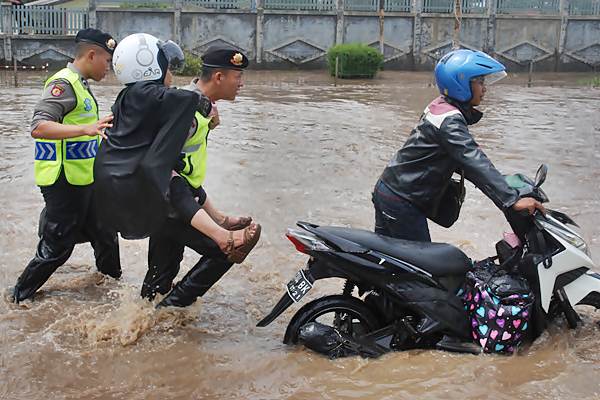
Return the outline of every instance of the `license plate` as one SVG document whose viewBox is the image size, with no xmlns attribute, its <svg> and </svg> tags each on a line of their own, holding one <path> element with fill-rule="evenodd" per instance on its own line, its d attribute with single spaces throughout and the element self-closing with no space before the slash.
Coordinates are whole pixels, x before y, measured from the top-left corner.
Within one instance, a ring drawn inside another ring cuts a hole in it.
<svg viewBox="0 0 600 400">
<path fill-rule="evenodd" d="M 303 270 L 297 272 L 294 278 L 287 283 L 287 290 L 288 294 L 292 300 L 296 303 L 300 301 L 304 296 L 313 286 L 306 277 Z"/>
</svg>

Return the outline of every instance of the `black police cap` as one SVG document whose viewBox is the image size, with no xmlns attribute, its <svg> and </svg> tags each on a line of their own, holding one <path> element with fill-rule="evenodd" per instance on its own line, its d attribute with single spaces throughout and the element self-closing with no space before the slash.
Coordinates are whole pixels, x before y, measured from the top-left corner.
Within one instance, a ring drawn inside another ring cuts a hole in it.
<svg viewBox="0 0 600 400">
<path fill-rule="evenodd" d="M 117 43 L 112 36 L 97 29 L 91 28 L 86 28 L 78 32 L 75 38 L 76 43 L 83 42 L 90 43 L 98 46 L 104 49 L 112 55 L 116 47 Z"/>
<path fill-rule="evenodd" d="M 203 66 L 207 67 L 228 69 L 241 70 L 247 67 L 249 63 L 247 56 L 240 51 L 231 47 L 211 46 L 207 50 L 202 57 Z"/>
</svg>

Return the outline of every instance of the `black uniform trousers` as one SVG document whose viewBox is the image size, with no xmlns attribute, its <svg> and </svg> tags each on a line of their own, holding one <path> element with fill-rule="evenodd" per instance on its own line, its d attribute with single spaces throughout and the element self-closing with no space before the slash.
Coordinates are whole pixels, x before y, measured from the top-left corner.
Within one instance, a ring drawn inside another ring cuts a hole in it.
<svg viewBox="0 0 600 400">
<path fill-rule="evenodd" d="M 141 296 L 150 300 L 154 298 L 157 293 L 168 294 L 157 306 L 172 306 L 185 307 L 195 302 L 197 298 L 205 294 L 233 265 L 213 240 L 179 219 L 169 217 L 157 234 L 151 235 L 149 245 L 148 262 L 149 268 L 142 286 Z M 172 289 L 172 283 L 179 271 L 185 247 L 189 247 L 203 256 L 189 272 Z"/>
<path fill-rule="evenodd" d="M 32 296 L 49 278 L 55 270 L 67 261 L 77 243 L 90 242 L 93 248 L 98 271 L 117 279 L 121 276 L 118 239 L 115 231 L 103 226 L 96 216 L 93 194 L 93 185 L 77 186 L 69 184 L 62 170 L 59 177 L 53 185 L 40 187 L 45 203 L 45 208 L 41 211 L 38 234 L 40 238 L 35 256 L 29 263 L 19 278 L 14 290 L 14 301 L 19 302 Z"/>
</svg>

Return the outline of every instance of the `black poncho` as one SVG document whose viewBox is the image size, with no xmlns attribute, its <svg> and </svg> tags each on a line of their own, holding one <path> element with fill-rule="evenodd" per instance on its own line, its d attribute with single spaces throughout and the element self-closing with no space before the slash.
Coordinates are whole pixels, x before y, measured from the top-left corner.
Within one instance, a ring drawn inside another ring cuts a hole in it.
<svg viewBox="0 0 600 400">
<path fill-rule="evenodd" d="M 168 191 L 171 173 L 187 137 L 199 99 L 198 95 L 190 91 L 170 88 L 156 82 L 138 82 L 121 90 L 112 108 L 114 116 L 113 125 L 107 133 L 108 139 L 103 141 L 98 152 L 94 165 L 96 202 L 102 223 L 119 231 L 122 237 L 128 239 L 141 239 L 149 236 L 159 228 L 168 214 Z"/>
</svg>

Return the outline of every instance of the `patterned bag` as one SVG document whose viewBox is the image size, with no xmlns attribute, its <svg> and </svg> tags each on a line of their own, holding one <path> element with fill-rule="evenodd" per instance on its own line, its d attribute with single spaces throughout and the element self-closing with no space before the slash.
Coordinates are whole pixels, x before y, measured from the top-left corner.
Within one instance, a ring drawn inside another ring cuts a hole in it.
<svg viewBox="0 0 600 400">
<path fill-rule="evenodd" d="M 463 295 L 464 304 L 470 319 L 472 330 L 472 336 L 475 342 L 481 345 L 484 352 L 489 353 L 495 353 L 512 354 L 521 343 L 528 327 L 528 322 L 531 314 L 534 297 L 530 290 L 528 282 L 523 277 L 507 273 L 491 260 L 487 259 L 475 264 L 474 270 L 468 273 Z"/>
</svg>

